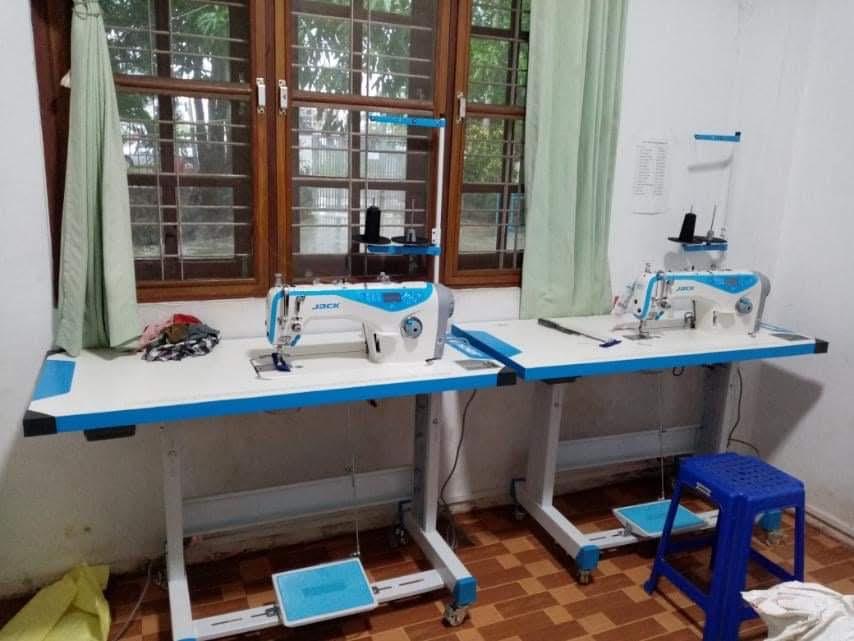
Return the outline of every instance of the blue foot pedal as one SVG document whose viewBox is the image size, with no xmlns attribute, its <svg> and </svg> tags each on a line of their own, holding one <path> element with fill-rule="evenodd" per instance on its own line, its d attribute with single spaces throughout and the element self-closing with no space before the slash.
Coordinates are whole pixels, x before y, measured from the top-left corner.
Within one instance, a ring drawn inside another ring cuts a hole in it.
<svg viewBox="0 0 854 641">
<path fill-rule="evenodd" d="M 277 597 L 282 620 L 286 627 L 296 627 L 371 610 L 377 607 L 377 602 L 360 559 L 355 558 L 274 574 L 272 578 Z"/>
<path fill-rule="evenodd" d="M 667 499 L 613 509 L 614 515 L 626 529 L 638 536 L 645 538 L 657 538 L 661 536 L 671 501 Z M 672 531 L 675 533 L 701 529 L 707 525 L 706 521 L 686 508 L 680 505 L 677 511 Z"/>
</svg>

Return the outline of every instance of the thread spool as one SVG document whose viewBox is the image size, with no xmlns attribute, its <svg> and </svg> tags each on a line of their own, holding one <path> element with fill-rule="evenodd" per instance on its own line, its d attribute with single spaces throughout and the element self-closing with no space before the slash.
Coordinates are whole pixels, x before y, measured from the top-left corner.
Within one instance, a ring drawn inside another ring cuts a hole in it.
<svg viewBox="0 0 854 641">
<path fill-rule="evenodd" d="M 391 240 L 380 235 L 381 223 L 381 211 L 379 207 L 373 205 L 368 207 L 365 213 L 365 218 L 363 234 L 354 236 L 354 240 L 367 244 L 388 244 Z"/>
<path fill-rule="evenodd" d="M 678 237 L 669 237 L 669 240 L 681 243 L 690 244 L 699 242 L 703 239 L 695 239 L 696 215 L 692 212 L 687 212 L 684 216 L 680 232 Z"/>
</svg>

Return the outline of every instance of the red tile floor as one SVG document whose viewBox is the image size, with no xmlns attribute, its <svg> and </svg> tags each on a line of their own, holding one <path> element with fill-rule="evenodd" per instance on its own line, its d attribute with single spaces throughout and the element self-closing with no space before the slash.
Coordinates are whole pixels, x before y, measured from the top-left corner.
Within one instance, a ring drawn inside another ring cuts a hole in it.
<svg viewBox="0 0 854 641">
<path fill-rule="evenodd" d="M 559 641 L 575 639 L 582 641 L 684 641 L 701 638 L 702 612 L 663 579 L 660 592 L 650 597 L 641 588 L 648 574 L 655 545 L 650 543 L 624 548 L 605 554 L 589 585 L 578 585 L 571 575 L 572 564 L 529 517 L 517 522 L 509 506 L 460 514 L 456 518 L 461 538 L 458 554 L 479 582 L 478 597 L 467 621 L 461 627 L 447 628 L 441 620 L 447 593 L 439 592 L 378 608 L 367 614 L 293 630 L 278 628 L 236 638 L 297 641 Z M 344 557 L 353 552 L 353 538 L 345 537 L 252 553 L 189 567 L 188 573 L 195 618 L 274 602 L 270 573 Z M 656 498 L 654 483 L 635 482 L 557 497 L 556 505 L 585 531 L 618 527 L 609 508 Z M 854 593 L 854 551 L 810 526 L 806 548 L 807 578 L 845 593 Z M 362 533 L 362 559 L 372 579 L 377 580 L 427 568 L 424 558 L 413 544 L 395 550 L 385 530 Z M 153 584 L 124 638 L 130 641 L 171 641 L 167 592 Z M 114 576 L 106 593 L 114 614 L 113 633 L 125 622 L 138 595 L 143 576 Z M 753 543 L 774 560 L 791 561 L 791 521 L 785 520 L 783 543 L 769 547 L 758 535 Z M 699 552 L 679 557 L 680 567 L 700 580 L 707 577 L 708 553 Z M 764 626 L 756 620 L 742 626 L 741 639 L 764 639 Z M 758 587 L 774 583 L 760 568 L 750 568 L 749 586 Z M 18 600 L 0 604 L 1 625 L 23 602 Z"/>
</svg>

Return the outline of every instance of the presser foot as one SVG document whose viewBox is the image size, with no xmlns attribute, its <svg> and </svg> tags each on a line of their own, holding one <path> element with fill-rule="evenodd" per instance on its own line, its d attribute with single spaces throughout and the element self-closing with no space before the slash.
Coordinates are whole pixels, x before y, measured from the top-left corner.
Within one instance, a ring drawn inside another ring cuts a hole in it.
<svg viewBox="0 0 854 641">
<path fill-rule="evenodd" d="M 591 571 L 587 570 L 578 570 L 577 575 L 577 582 L 581 585 L 587 585 L 591 583 L 592 579 L 592 575 Z"/>
<path fill-rule="evenodd" d="M 457 627 L 463 624 L 468 615 L 468 606 L 458 606 L 454 604 L 448 604 L 445 609 L 443 617 L 444 622 L 451 627 Z"/>
</svg>

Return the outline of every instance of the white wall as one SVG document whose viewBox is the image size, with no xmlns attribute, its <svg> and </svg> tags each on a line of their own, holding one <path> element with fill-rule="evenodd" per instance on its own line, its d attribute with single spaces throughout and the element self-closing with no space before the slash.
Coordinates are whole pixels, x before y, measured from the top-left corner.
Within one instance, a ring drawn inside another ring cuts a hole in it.
<svg viewBox="0 0 854 641">
<path fill-rule="evenodd" d="M 0 595 L 43 582 L 80 560 L 116 562 L 120 567 L 160 553 L 163 538 L 158 440 L 154 429 L 141 428 L 132 440 L 86 444 L 80 434 L 22 440 L 19 421 L 27 404 L 41 356 L 50 343 L 50 257 L 39 132 L 27 0 L 6 0 L 0 9 L 1 72 L 16 88 L 0 97 L 0 137 L 6 143 L 0 197 L 10 232 L 1 237 L 3 299 L 14 304 L 1 314 L 8 366 L 0 371 Z M 677 230 L 682 210 L 694 199 L 697 210 L 715 200 L 716 184 L 711 177 L 693 188 L 682 171 L 674 173 L 670 213 L 654 218 L 631 215 L 628 203 L 635 136 L 644 131 L 668 130 L 674 138 L 674 166 L 682 166 L 689 153 L 688 136 L 697 129 L 745 129 L 744 171 L 757 178 L 770 166 L 778 180 L 788 172 L 788 143 L 776 138 L 774 115 L 796 107 L 775 105 L 798 81 L 784 76 L 801 32 L 792 26 L 804 18 L 806 2 L 711 0 L 633 0 L 630 6 L 621 133 L 614 193 L 612 269 L 617 287 L 634 276 L 645 258 L 658 263 L 670 248 L 662 237 Z M 179 434 L 188 445 L 186 487 L 189 496 L 341 474 L 345 461 L 328 454 L 344 439 L 345 409 L 338 407 L 185 424 Z M 448 495 L 455 500 L 504 494 L 510 478 L 522 473 L 532 388 L 520 384 L 514 388 L 483 391 L 473 404 L 463 460 Z M 571 387 L 563 435 L 580 436 L 654 427 L 659 408 L 649 402 L 649 377 L 584 380 Z M 411 458 L 410 400 L 384 400 L 376 411 L 362 404 L 350 408 L 358 430 L 362 470 L 405 463 Z M 260 300 L 142 306 L 144 321 L 157 319 L 176 309 L 196 313 L 231 337 L 260 334 L 262 313 Z M 517 289 L 458 291 L 457 319 L 515 317 L 519 308 Z M 701 378 L 693 373 L 677 379 L 666 379 L 666 424 L 698 423 Z M 761 193 L 745 189 L 744 201 L 764 212 L 762 217 L 744 219 L 759 232 L 766 221 L 772 222 L 783 200 L 770 180 Z M 450 426 L 445 459 L 450 459 L 459 425 Z"/>
<path fill-rule="evenodd" d="M 769 460 L 806 481 L 810 506 L 832 524 L 854 536 L 854 467 L 850 461 L 854 448 L 854 414 L 851 410 L 854 302 L 849 294 L 854 273 L 852 189 L 854 137 L 854 76 L 849 69 L 854 50 L 849 28 L 854 22 L 854 4 L 845 0 L 823 0 L 816 2 L 812 50 L 802 63 L 808 64 L 797 125 L 785 132 L 793 138 L 793 159 L 787 185 L 775 274 L 773 297 L 769 300 L 769 316 L 780 324 L 814 334 L 831 342 L 828 355 L 763 363 L 757 393 L 758 410 L 754 428 L 755 440 Z"/>
</svg>

